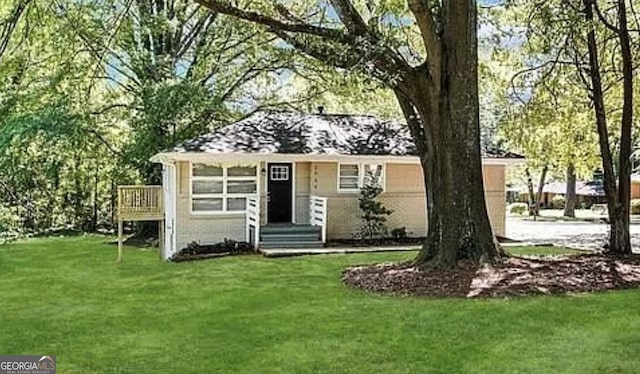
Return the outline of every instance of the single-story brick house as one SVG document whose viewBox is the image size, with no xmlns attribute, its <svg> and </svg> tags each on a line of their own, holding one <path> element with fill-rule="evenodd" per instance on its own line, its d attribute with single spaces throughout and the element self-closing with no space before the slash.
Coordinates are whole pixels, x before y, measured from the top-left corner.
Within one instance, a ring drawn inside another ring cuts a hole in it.
<svg viewBox="0 0 640 374">
<path fill-rule="evenodd" d="M 321 114 L 306 114 L 289 111 L 262 110 L 254 113 L 235 123 L 195 138 L 154 156 L 151 160 L 163 164 L 164 226 L 164 258 L 168 257 L 191 242 L 211 244 L 230 239 L 249 242 L 261 247 L 295 247 L 318 246 L 331 239 L 348 239 L 359 230 L 361 223 L 358 205 L 359 189 L 368 177 L 374 174 L 384 190 L 379 199 L 393 211 L 386 222 L 389 229 L 404 227 L 411 236 L 421 237 L 426 235 L 427 222 L 424 185 L 420 163 L 406 126 L 368 116 Z M 505 235 L 505 169 L 507 165 L 521 162 L 523 157 L 504 151 L 483 151 L 483 171 L 487 203 L 492 226 L 496 235 Z"/>
</svg>

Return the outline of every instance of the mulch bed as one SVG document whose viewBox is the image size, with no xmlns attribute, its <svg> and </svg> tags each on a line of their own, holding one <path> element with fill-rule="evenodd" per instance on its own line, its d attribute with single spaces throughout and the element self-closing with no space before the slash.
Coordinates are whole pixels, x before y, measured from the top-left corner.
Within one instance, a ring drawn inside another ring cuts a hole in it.
<svg viewBox="0 0 640 374">
<path fill-rule="evenodd" d="M 348 268 L 343 272 L 343 282 L 353 287 L 369 292 L 385 294 L 448 297 L 513 297 L 530 295 L 578 293 L 640 287 L 640 256 L 618 257 L 614 258 L 596 254 L 588 254 L 579 256 L 561 257 L 512 257 L 497 265 L 477 267 L 465 264 L 454 271 L 444 271 L 419 268 L 410 263 L 366 265 Z"/>
<path fill-rule="evenodd" d="M 175 256 L 170 259 L 171 262 L 177 262 L 194 261 L 203 260 L 221 257 L 240 255 L 254 254 L 254 252 L 249 253 L 241 252 L 243 253 L 231 252 L 221 252 L 219 253 L 192 254 L 181 254 Z"/>
<path fill-rule="evenodd" d="M 327 242 L 325 247 L 343 247 L 347 246 L 356 247 L 387 247 L 410 246 L 421 246 L 425 241 L 425 237 L 404 237 L 402 238 L 378 238 L 370 240 L 352 239 L 334 239 Z M 517 243 L 521 241 L 503 237 L 497 235 L 497 240 L 501 243 Z"/>
<path fill-rule="evenodd" d="M 328 247 L 343 247 L 347 246 L 352 247 L 390 247 L 407 246 L 411 245 L 420 246 L 424 243 L 425 238 L 405 238 L 399 239 L 387 238 L 369 240 L 349 239 L 335 239 L 327 242 L 325 246 Z"/>
<path fill-rule="evenodd" d="M 189 243 L 186 247 L 182 249 L 171 257 L 170 261 L 174 262 L 195 261 L 228 256 L 254 254 L 255 252 L 253 246 L 245 242 L 238 242 L 231 240 L 226 240 L 222 242 L 210 245 L 202 245 L 196 242 Z"/>
</svg>

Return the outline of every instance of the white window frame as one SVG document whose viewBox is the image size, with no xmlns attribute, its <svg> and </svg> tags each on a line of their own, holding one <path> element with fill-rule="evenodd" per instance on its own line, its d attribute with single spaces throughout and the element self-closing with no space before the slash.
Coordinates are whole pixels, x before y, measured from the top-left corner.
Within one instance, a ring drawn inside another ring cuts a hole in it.
<svg viewBox="0 0 640 374">
<path fill-rule="evenodd" d="M 289 181 L 290 175 L 290 168 L 287 164 L 287 166 L 281 165 L 273 165 L 269 167 L 270 176 L 270 180 L 277 181 Z M 274 176 L 274 171 L 278 171 L 279 176 Z"/>
<path fill-rule="evenodd" d="M 231 164 L 223 164 L 200 162 L 192 163 L 191 161 L 189 171 L 189 201 L 190 213 L 193 215 L 242 215 L 246 214 L 246 206 L 244 210 L 228 210 L 228 204 L 227 200 L 230 198 L 249 198 L 258 196 L 259 186 L 259 181 L 258 177 L 260 169 L 258 164 L 249 164 L 245 165 Z M 193 189 L 193 185 L 194 181 L 221 181 L 223 186 L 223 193 L 198 194 L 194 194 Z M 193 201 L 198 198 L 218 198 L 222 199 L 222 210 L 208 211 L 199 211 L 193 210 Z M 228 181 L 254 181 L 256 185 L 256 193 L 228 193 Z M 194 176 L 194 164 L 202 164 L 222 168 L 222 176 Z M 236 167 L 255 168 L 256 172 L 255 176 L 228 176 L 228 169 Z"/>
<path fill-rule="evenodd" d="M 339 162 L 337 169 L 337 188 L 338 192 L 352 193 L 360 191 L 364 184 L 365 172 L 365 166 L 370 165 L 382 166 L 382 173 L 380 182 L 383 192 L 386 190 L 386 163 L 375 163 L 367 162 L 363 163 L 349 162 Z M 341 167 L 344 165 L 356 165 L 358 168 L 358 187 L 354 189 L 350 188 L 340 188 L 341 171 Z"/>
</svg>

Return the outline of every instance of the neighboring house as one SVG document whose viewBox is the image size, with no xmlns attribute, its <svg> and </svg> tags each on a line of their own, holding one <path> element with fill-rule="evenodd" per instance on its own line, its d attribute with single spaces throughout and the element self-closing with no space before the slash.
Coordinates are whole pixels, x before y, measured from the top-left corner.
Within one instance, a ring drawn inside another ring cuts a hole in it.
<svg viewBox="0 0 640 374">
<path fill-rule="evenodd" d="M 590 208 L 595 204 L 606 204 L 606 198 L 603 184 L 598 181 L 576 181 L 576 188 L 577 208 Z M 542 208 L 551 208 L 553 199 L 556 196 L 564 196 L 566 193 L 566 182 L 549 182 L 544 185 L 541 200 Z M 528 201 L 528 192 L 524 186 L 521 190 L 521 196 L 524 200 L 522 201 Z"/>
<path fill-rule="evenodd" d="M 640 199 L 640 174 L 632 174 L 631 177 L 631 199 Z"/>
<path fill-rule="evenodd" d="M 426 207 L 422 169 L 407 128 L 401 124 L 381 121 L 371 116 L 312 114 L 269 110 L 256 112 L 238 122 L 201 136 L 154 156 L 151 160 L 163 164 L 164 181 L 163 186 L 165 221 L 164 258 L 168 257 L 191 242 L 211 244 L 230 239 L 249 242 L 264 247 L 297 247 L 322 246 L 326 240 L 351 238 L 360 228 L 361 222 L 358 204 L 359 189 L 370 175 L 376 175 L 384 190 L 379 199 L 394 212 L 388 218 L 387 225 L 389 229 L 404 227 L 411 236 L 422 237 L 426 235 Z M 521 156 L 497 150 L 483 152 L 483 171 L 486 198 L 491 222 L 495 235 L 505 235 L 505 166 L 523 161 Z"/>
<path fill-rule="evenodd" d="M 525 200 L 521 200 L 521 187 L 508 184 L 507 183 L 506 190 L 506 200 L 507 204 L 509 204 L 522 201 L 526 201 L 526 198 Z"/>
</svg>

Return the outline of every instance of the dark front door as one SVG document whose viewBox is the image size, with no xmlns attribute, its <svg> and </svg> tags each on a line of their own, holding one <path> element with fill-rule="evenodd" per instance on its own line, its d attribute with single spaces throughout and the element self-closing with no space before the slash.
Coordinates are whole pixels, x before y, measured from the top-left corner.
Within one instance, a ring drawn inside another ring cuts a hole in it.
<svg viewBox="0 0 640 374">
<path fill-rule="evenodd" d="M 269 163 L 267 172 L 268 180 L 268 223 L 292 223 L 292 193 L 293 171 L 291 163 Z"/>
</svg>

